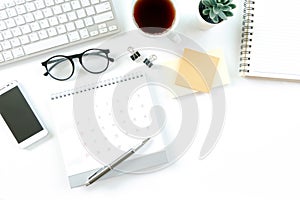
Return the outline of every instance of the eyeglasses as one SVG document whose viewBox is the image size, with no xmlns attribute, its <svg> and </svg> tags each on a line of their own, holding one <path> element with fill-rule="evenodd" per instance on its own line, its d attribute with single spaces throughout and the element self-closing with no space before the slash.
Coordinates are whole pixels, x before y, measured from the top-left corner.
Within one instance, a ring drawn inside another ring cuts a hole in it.
<svg viewBox="0 0 300 200">
<path fill-rule="evenodd" d="M 46 69 L 46 73 L 44 73 L 44 76 L 50 76 L 54 79 L 60 81 L 64 81 L 70 79 L 73 75 L 75 70 L 75 66 L 73 60 L 73 59 L 78 58 L 81 65 L 87 72 L 94 74 L 99 74 L 107 70 L 110 62 L 114 62 L 114 59 L 107 55 L 111 52 L 107 49 L 98 49 L 92 48 L 94 49 L 89 49 L 80 54 L 70 55 L 72 56 L 56 55 L 41 63 Z"/>
</svg>

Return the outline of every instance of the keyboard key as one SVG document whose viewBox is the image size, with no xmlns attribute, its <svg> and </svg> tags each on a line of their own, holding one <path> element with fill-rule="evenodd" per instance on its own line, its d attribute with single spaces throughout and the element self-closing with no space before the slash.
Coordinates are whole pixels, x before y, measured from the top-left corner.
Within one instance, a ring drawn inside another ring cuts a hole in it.
<svg viewBox="0 0 300 200">
<path fill-rule="evenodd" d="M 92 5 L 93 4 L 97 4 L 101 2 L 98 0 L 91 0 Z"/>
<path fill-rule="evenodd" d="M 69 21 L 73 21 L 77 19 L 76 13 L 74 12 L 70 12 L 67 14 Z"/>
<path fill-rule="evenodd" d="M 15 0 L 15 3 L 18 5 L 26 3 L 25 2 L 25 0 Z"/>
<path fill-rule="evenodd" d="M 83 7 L 91 6 L 90 5 L 90 4 L 89 0 L 81 0 L 81 3 Z"/>
<path fill-rule="evenodd" d="M 52 28 L 47 29 L 48 34 L 50 37 L 58 35 L 57 34 L 57 32 L 55 28 L 51 27 Z"/>
<path fill-rule="evenodd" d="M 70 31 L 68 32 L 75 30 L 75 26 L 73 22 L 70 22 L 66 24 L 67 31 Z"/>
<path fill-rule="evenodd" d="M 12 34 L 16 37 L 22 35 L 22 33 L 19 27 L 14 27 L 16 28 L 11 29 Z"/>
<path fill-rule="evenodd" d="M 54 14 L 57 15 L 62 13 L 62 10 L 60 6 L 54 6 L 52 9 Z"/>
<path fill-rule="evenodd" d="M 66 23 L 68 21 L 67 18 L 66 14 L 61 14 L 63 15 L 59 15 L 58 18 L 59 22 L 62 23 Z"/>
<path fill-rule="evenodd" d="M 6 8 L 5 4 L 1 3 L 0 4 L 0 10 L 4 10 Z"/>
<path fill-rule="evenodd" d="M 76 11 L 78 18 L 82 18 L 86 17 L 86 14 L 84 9 L 81 9 Z"/>
<path fill-rule="evenodd" d="M 7 28 L 5 23 L 3 22 L 5 21 L 0 21 L 0 31 L 5 30 Z"/>
<path fill-rule="evenodd" d="M 55 5 L 54 4 L 54 0 L 45 0 L 45 4 L 47 7 Z"/>
<path fill-rule="evenodd" d="M 34 33 L 29 34 L 29 39 L 30 37 L 31 42 L 34 42 L 39 40 L 38 34 L 36 32 L 32 32 Z"/>
<path fill-rule="evenodd" d="M 71 5 L 73 9 L 74 10 L 79 9 L 81 7 L 79 1 L 77 0 L 73 1 L 71 1 Z"/>
<path fill-rule="evenodd" d="M 43 39 L 48 38 L 48 35 L 46 31 L 44 30 L 40 30 L 39 32 L 38 30 L 38 35 L 40 39 Z"/>
<path fill-rule="evenodd" d="M 84 38 L 82 39 L 89 37 L 89 34 L 87 29 L 83 29 L 79 31 L 80 33 L 81 38 Z"/>
<path fill-rule="evenodd" d="M 22 45 L 23 44 L 24 46 L 24 44 L 28 44 L 30 41 L 29 42 L 29 37 L 26 35 L 22 35 L 24 36 L 19 37 L 19 39 Z"/>
<path fill-rule="evenodd" d="M 11 47 L 11 45 L 9 41 L 5 41 L 1 42 L 2 49 L 5 50 L 12 48 Z"/>
<path fill-rule="evenodd" d="M 53 16 L 53 13 L 51 8 L 46 8 L 42 10 L 43 13 L 46 18 Z"/>
<path fill-rule="evenodd" d="M 1 32 L 0 33 L 0 41 L 3 41 L 4 39 Z"/>
<path fill-rule="evenodd" d="M 96 15 L 95 14 L 95 12 L 94 7 L 89 7 L 85 9 L 88 16 Z"/>
<path fill-rule="evenodd" d="M 95 31 L 91 31 L 90 34 L 91 36 L 95 36 L 99 34 L 99 33 L 96 29 Z"/>
<path fill-rule="evenodd" d="M 51 26 L 59 25 L 58 24 L 58 19 L 56 17 L 53 17 L 49 18 L 50 27 Z"/>
<path fill-rule="evenodd" d="M 13 17 L 17 16 L 17 12 L 15 8 L 14 7 L 12 8 L 7 9 L 7 12 L 6 10 L 8 17 Z"/>
<path fill-rule="evenodd" d="M 94 24 L 93 19 L 90 17 L 86 18 L 84 20 L 86 26 L 90 26 Z"/>
<path fill-rule="evenodd" d="M 14 58 L 18 58 L 24 56 L 25 55 L 23 49 L 20 47 L 12 50 L 12 55 L 13 53 Z"/>
<path fill-rule="evenodd" d="M 9 39 L 13 37 L 13 35 L 10 30 L 6 30 L 2 32 L 3 38 L 5 39 Z"/>
<path fill-rule="evenodd" d="M 37 9 L 41 9 L 45 8 L 45 5 L 43 1 L 42 0 L 38 0 L 34 2 Z"/>
<path fill-rule="evenodd" d="M 3 11 L 0 11 L 0 20 L 3 20 L 8 18 L 8 16 L 5 10 L 1 10 Z"/>
<path fill-rule="evenodd" d="M 49 27 L 49 23 L 47 19 L 43 19 L 45 20 L 42 20 L 39 22 L 40 26 L 42 29 L 47 28 Z"/>
<path fill-rule="evenodd" d="M 94 16 L 95 23 L 101 23 L 105 21 L 108 21 L 114 19 L 113 13 L 111 11 L 109 12 L 108 12 Z"/>
<path fill-rule="evenodd" d="M 39 20 L 44 18 L 42 11 L 38 10 L 38 11 L 33 12 L 33 14 L 36 20 Z"/>
<path fill-rule="evenodd" d="M 58 33 L 61 34 L 66 33 L 66 29 L 64 25 L 59 25 L 57 28 Z"/>
<path fill-rule="evenodd" d="M 24 5 L 20 5 L 16 7 L 16 10 L 19 15 L 21 15 L 25 13 L 26 13 L 26 9 Z"/>
<path fill-rule="evenodd" d="M 71 31 L 68 35 L 70 42 L 72 42 L 80 40 L 80 37 L 78 32 L 76 31 L 72 32 Z"/>
<path fill-rule="evenodd" d="M 99 29 L 106 28 L 107 27 L 106 23 L 101 23 L 103 24 L 99 24 L 98 27 Z"/>
<path fill-rule="evenodd" d="M 11 51 L 6 51 L 2 53 L 3 57 L 4 57 L 5 61 L 8 61 L 13 59 L 13 55 L 12 55 Z"/>
<path fill-rule="evenodd" d="M 54 37 L 34 43 L 26 45 L 23 47 L 26 54 L 30 54 L 34 53 L 47 49 L 55 47 L 69 43 L 68 37 L 66 35 L 62 35 L 60 36 Z"/>
<path fill-rule="evenodd" d="M 7 8 L 9 8 L 15 6 L 15 2 L 13 1 L 7 1 L 4 3 Z"/>
<path fill-rule="evenodd" d="M 18 38 L 14 38 L 10 40 L 10 42 L 12 46 L 13 47 L 17 47 L 21 45 L 21 44 Z"/>
<path fill-rule="evenodd" d="M 64 12 L 68 12 L 72 10 L 70 3 L 67 2 L 67 3 L 62 4 L 62 8 Z"/>
<path fill-rule="evenodd" d="M 34 17 L 32 13 L 28 13 L 24 15 L 25 20 L 28 24 L 29 23 L 34 21 Z"/>
<path fill-rule="evenodd" d="M 41 29 L 40 24 L 38 22 L 34 22 L 30 24 L 31 30 L 33 31 L 37 31 Z"/>
<path fill-rule="evenodd" d="M 111 7 L 109 2 L 105 2 L 107 3 L 103 3 L 95 6 L 96 12 L 99 13 L 100 13 L 111 10 Z"/>
<path fill-rule="evenodd" d="M 11 18 L 8 19 L 3 22 L 5 22 L 7 27 L 10 28 L 17 26 L 16 25 L 15 21 Z"/>
<path fill-rule="evenodd" d="M 23 34 L 26 34 L 31 32 L 30 26 L 27 24 L 20 26 L 20 28 Z"/>
<path fill-rule="evenodd" d="M 23 16 L 20 15 L 14 18 L 14 19 L 17 25 L 19 26 L 25 24 L 25 20 Z"/>
<path fill-rule="evenodd" d="M 109 31 L 108 30 L 107 28 L 104 28 L 99 30 L 101 34 L 103 34 Z"/>
<path fill-rule="evenodd" d="M 83 20 L 77 20 L 75 23 L 77 29 L 80 29 L 84 27 L 84 23 Z"/>
<path fill-rule="evenodd" d="M 36 10 L 34 3 L 30 2 L 26 4 L 25 5 L 28 12 L 31 12 Z"/>
</svg>

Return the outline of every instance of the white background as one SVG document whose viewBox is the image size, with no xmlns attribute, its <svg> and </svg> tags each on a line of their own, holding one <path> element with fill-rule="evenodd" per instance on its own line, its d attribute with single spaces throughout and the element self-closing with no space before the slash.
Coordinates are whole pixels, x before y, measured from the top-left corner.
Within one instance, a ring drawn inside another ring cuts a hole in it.
<svg viewBox="0 0 300 200">
<path fill-rule="evenodd" d="M 0 133 L 0 200 L 29 199 L 147 199 L 218 199 L 244 200 L 251 199 L 299 199 L 300 173 L 300 125 L 299 121 L 300 109 L 300 83 L 265 79 L 243 78 L 238 76 L 239 52 L 242 21 L 242 1 L 234 1 L 238 5 L 234 17 L 214 28 L 208 31 L 200 31 L 195 16 L 197 1 L 191 0 L 187 1 L 176 0 L 181 13 L 176 30 L 185 34 L 196 41 L 203 47 L 208 50 L 223 48 L 231 79 L 231 84 L 225 87 L 226 97 L 226 118 L 221 138 L 216 147 L 208 157 L 203 160 L 199 160 L 199 154 L 207 130 L 200 130 L 192 146 L 180 160 L 168 168 L 151 174 L 135 175 L 126 175 L 99 182 L 87 188 L 70 189 L 67 180 L 57 138 L 48 106 L 49 90 L 54 81 L 42 75 L 44 71 L 40 63 L 54 53 L 45 54 L 0 68 L 0 84 L 12 80 L 18 80 L 22 83 L 52 135 L 48 139 L 28 150 L 20 150 L 14 143 L 10 135 Z M 117 14 L 122 25 L 122 30 L 129 30 L 134 28 L 131 16 L 131 0 L 114 0 Z M 87 44 L 62 50 L 63 53 L 74 51 L 79 52 L 96 43 L 97 45 L 102 41 L 94 41 Z"/>
</svg>

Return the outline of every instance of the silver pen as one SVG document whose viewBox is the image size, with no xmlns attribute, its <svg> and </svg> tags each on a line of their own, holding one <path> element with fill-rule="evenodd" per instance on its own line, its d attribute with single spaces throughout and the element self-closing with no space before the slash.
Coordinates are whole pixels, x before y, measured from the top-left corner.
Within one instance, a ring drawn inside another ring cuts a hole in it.
<svg viewBox="0 0 300 200">
<path fill-rule="evenodd" d="M 86 181 L 85 186 L 89 186 L 90 185 L 106 174 L 118 165 L 128 158 L 141 148 L 145 144 L 151 139 L 149 138 L 148 138 L 145 140 L 139 145 L 135 148 L 132 148 L 130 149 L 115 160 L 110 164 L 105 166 L 105 167 L 100 169 L 88 178 L 87 183 Z"/>
</svg>

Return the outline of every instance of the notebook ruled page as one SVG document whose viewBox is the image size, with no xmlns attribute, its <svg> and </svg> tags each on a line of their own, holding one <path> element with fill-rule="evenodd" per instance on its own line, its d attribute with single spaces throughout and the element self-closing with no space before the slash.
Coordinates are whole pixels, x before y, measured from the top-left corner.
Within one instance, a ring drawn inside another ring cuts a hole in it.
<svg viewBox="0 0 300 200">
<path fill-rule="evenodd" d="M 290 0 L 282 2 L 276 2 L 269 0 L 261 0 L 259 1 L 255 1 L 254 7 L 253 28 L 253 33 L 251 45 L 250 64 L 250 75 L 255 75 L 278 78 L 296 79 L 300 79 L 300 18 L 299 14 L 300 6 L 299 2 L 295 0 Z"/>
</svg>

